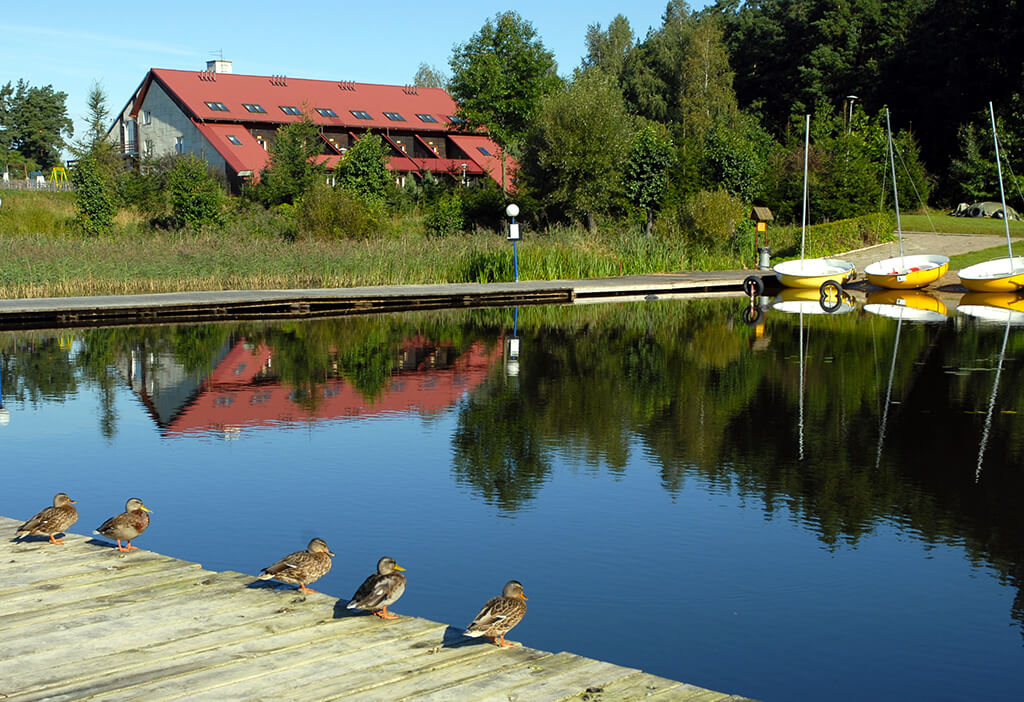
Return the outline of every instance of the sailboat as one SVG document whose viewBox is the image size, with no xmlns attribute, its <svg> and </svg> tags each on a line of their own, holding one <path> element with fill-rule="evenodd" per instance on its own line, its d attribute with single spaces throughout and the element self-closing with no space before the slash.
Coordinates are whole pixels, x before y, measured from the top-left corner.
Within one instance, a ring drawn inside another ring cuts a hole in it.
<svg viewBox="0 0 1024 702">
<path fill-rule="evenodd" d="M 872 263 L 865 267 L 864 272 L 870 282 L 877 286 L 892 289 L 914 289 L 921 288 L 941 278 L 948 271 L 949 258 L 941 255 L 923 254 L 906 256 L 904 252 L 894 156 L 894 150 L 889 113 L 886 108 L 888 140 L 899 248 L 899 256 Z"/>
<path fill-rule="evenodd" d="M 808 207 L 808 163 L 810 115 L 806 115 L 804 163 L 803 202 L 801 236 L 801 256 L 799 260 L 785 261 L 775 265 L 773 269 L 779 282 L 785 287 L 821 290 L 827 283 L 837 286 L 856 277 L 856 268 L 851 262 L 836 258 L 805 258 L 805 247 Z"/>
<path fill-rule="evenodd" d="M 989 105 L 1000 190 L 1001 201 L 1008 249 L 1008 257 L 994 259 L 967 267 L 958 272 L 961 282 L 968 290 L 978 292 L 1011 292 L 1024 289 L 1024 257 L 1014 257 L 1009 229 L 1009 218 L 1005 216 L 1006 208 L 1001 166 L 1000 152 L 993 106 L 990 101 Z"/>
</svg>

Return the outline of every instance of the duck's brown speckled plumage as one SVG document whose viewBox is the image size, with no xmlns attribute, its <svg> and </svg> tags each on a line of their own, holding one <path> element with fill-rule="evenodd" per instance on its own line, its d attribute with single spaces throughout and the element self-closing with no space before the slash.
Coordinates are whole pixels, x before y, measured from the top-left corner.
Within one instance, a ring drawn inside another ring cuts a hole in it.
<svg viewBox="0 0 1024 702">
<path fill-rule="evenodd" d="M 505 647 L 515 645 L 505 641 L 504 636 L 523 619 L 527 608 L 522 584 L 512 579 L 505 585 L 501 596 L 490 599 L 480 611 L 465 631 L 465 635 L 472 637 L 487 636 L 500 646 Z"/>
<path fill-rule="evenodd" d="M 55 535 L 64 532 L 77 522 L 79 516 L 77 510 L 74 506 L 75 502 L 65 493 L 61 492 L 56 494 L 53 499 L 53 505 L 45 508 L 32 517 L 18 528 L 16 538 L 22 538 L 29 535 L 47 535 L 52 543 L 63 544 L 63 540 L 55 537 Z"/>
<path fill-rule="evenodd" d="M 384 619 L 394 619 L 398 616 L 388 612 L 387 607 L 399 599 L 406 589 L 406 578 L 400 571 L 405 570 L 390 557 L 383 557 L 378 561 L 377 572 L 366 579 L 353 596 L 346 608 L 374 611 L 374 614 Z"/>
<path fill-rule="evenodd" d="M 257 577 L 262 580 L 275 579 L 285 583 L 297 585 L 302 592 L 314 592 L 306 586 L 322 577 L 330 571 L 332 563 L 330 558 L 335 555 L 328 547 L 325 541 L 319 538 L 314 538 L 309 543 L 306 550 L 294 552 L 261 570 L 262 574 Z"/>
<path fill-rule="evenodd" d="M 148 528 L 150 521 L 149 515 L 150 509 L 138 498 L 131 498 L 126 502 L 125 511 L 108 519 L 95 530 L 97 533 L 117 541 L 118 550 L 124 552 L 138 549 L 130 543 Z M 122 540 L 127 542 L 125 546 L 121 546 Z"/>
</svg>

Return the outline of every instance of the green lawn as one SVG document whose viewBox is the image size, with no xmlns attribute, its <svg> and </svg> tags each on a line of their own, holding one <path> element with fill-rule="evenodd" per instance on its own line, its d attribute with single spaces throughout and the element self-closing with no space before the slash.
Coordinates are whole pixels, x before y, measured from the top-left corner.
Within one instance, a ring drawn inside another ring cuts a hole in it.
<svg viewBox="0 0 1024 702">
<path fill-rule="evenodd" d="M 904 231 L 912 231 L 959 234 L 988 234 L 1005 236 L 1005 225 L 1003 220 L 976 218 L 953 217 L 948 215 L 945 211 L 933 210 L 925 214 L 901 214 L 901 223 Z M 1024 237 L 1024 221 L 1010 221 L 1010 227 L 1011 237 Z"/>
</svg>

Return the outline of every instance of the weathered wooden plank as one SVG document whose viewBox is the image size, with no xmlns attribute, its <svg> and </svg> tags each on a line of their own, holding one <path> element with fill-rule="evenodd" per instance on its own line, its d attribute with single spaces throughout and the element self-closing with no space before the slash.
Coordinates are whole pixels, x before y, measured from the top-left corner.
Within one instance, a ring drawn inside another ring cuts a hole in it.
<svg viewBox="0 0 1024 702">
<path fill-rule="evenodd" d="M 308 700 L 350 699 L 353 695 L 363 694 L 373 697 L 372 691 L 377 688 L 406 678 L 416 673 L 441 669 L 455 665 L 467 660 L 489 656 L 495 653 L 494 649 L 477 646 L 445 646 L 445 637 L 436 635 L 420 641 L 409 641 L 407 645 L 399 644 L 374 651 L 369 657 L 349 656 L 330 660 L 331 665 L 315 672 L 310 671 L 304 680 L 292 683 L 286 690 L 278 686 L 277 693 L 285 698 Z"/>
<path fill-rule="evenodd" d="M 93 613 L 149 598 L 166 597 L 175 591 L 192 589 L 197 572 L 196 568 L 187 566 L 174 568 L 173 564 L 157 572 L 145 575 L 143 580 L 134 577 L 134 587 L 127 590 L 123 587 L 111 588 L 101 593 L 94 593 L 94 597 L 82 597 L 65 601 L 55 598 L 22 601 L 22 607 L 13 612 L 6 613 L 0 616 L 0 631 L 20 626 L 35 626 L 45 622 L 59 621 L 64 622 L 79 615 Z"/>
<path fill-rule="evenodd" d="M 155 643 L 133 649 L 130 655 L 105 655 L 68 658 L 63 650 L 57 655 L 50 655 L 44 660 L 36 662 L 30 671 L 21 671 L 6 681 L 12 689 L 19 690 L 27 695 L 24 699 L 39 699 L 49 697 L 52 690 L 90 679 L 103 677 L 192 654 L 204 655 L 223 646 L 254 639 L 269 639 L 277 634 L 313 627 L 325 621 L 324 611 L 317 609 L 283 607 L 272 611 L 265 606 L 261 609 L 245 609 L 252 615 L 240 623 L 227 624 L 197 633 L 184 633 L 179 630 L 166 632 L 167 638 Z M 15 696 L 10 699 L 23 699 Z"/>
<path fill-rule="evenodd" d="M 344 653 L 387 644 L 404 633 L 413 634 L 435 629 L 439 634 L 444 626 L 414 617 L 392 623 L 390 628 L 368 626 L 355 637 L 336 636 L 324 639 L 313 645 L 304 645 L 292 651 L 290 656 L 280 656 L 274 647 L 265 645 L 262 651 L 211 665 L 200 663 L 201 667 L 170 677 L 161 675 L 158 679 L 122 681 L 118 691 L 97 695 L 95 699 L 111 700 L 130 699 L 173 699 L 192 696 L 205 690 L 224 689 L 225 700 L 235 697 L 226 686 L 275 671 L 286 669 L 308 662 L 326 661 Z M 343 620 L 335 620 L 335 624 Z"/>
<path fill-rule="evenodd" d="M 450 688 L 460 683 L 475 682 L 491 676 L 499 676 L 506 670 L 553 658 L 551 653 L 523 647 L 505 649 L 498 651 L 487 644 L 474 642 L 469 648 L 479 647 L 488 652 L 484 655 L 473 657 L 449 666 L 427 670 L 411 670 L 408 675 L 383 685 L 378 685 L 346 695 L 345 699 L 362 700 L 381 700 L 424 699 L 434 690 Z M 460 698 L 443 694 L 442 698 L 451 700 Z"/>
<path fill-rule="evenodd" d="M 156 572 L 166 572 L 168 568 L 191 568 L 195 573 L 201 567 L 197 564 L 184 561 L 150 559 L 142 561 L 126 562 L 103 568 L 84 568 L 79 572 L 73 574 L 0 590 L 0 614 L 23 606 L 27 600 L 35 600 L 44 601 L 48 599 L 63 602 L 92 596 L 91 588 L 99 582 L 112 588 L 131 589 L 131 585 L 127 578 Z"/>
<path fill-rule="evenodd" d="M 631 700 L 646 699 L 672 691 L 680 691 L 683 686 L 680 682 L 643 673 L 638 671 L 633 674 L 607 684 L 596 687 L 592 686 L 580 692 L 568 699 L 590 702 L 627 702 Z M 685 699 L 685 695 L 678 697 L 673 696 L 672 699 Z"/>
<path fill-rule="evenodd" d="M 293 590 L 265 587 L 249 574 L 204 571 L 197 565 L 144 550 L 124 555 L 85 536 L 69 533 L 63 547 L 39 539 L 26 542 L 0 541 L 0 636 L 4 654 L 0 661 L 0 699 L 13 701 L 101 699 L 333 699 L 380 700 L 411 699 L 572 699 L 605 702 L 649 697 L 696 702 L 747 702 L 743 699 L 565 653 L 556 655 L 527 648 L 505 649 L 466 639 L 453 627 L 412 617 L 384 623 L 370 616 L 352 616 L 340 609 L 344 602 L 323 594 L 302 595 Z M 23 521 L 0 517 L 0 529 L 11 532 Z"/>
<path fill-rule="evenodd" d="M 323 697 L 326 689 L 336 692 L 336 687 L 364 684 L 375 684 L 406 675 L 411 671 L 423 667 L 447 665 L 466 655 L 465 649 L 444 649 L 440 646 L 445 625 L 434 624 L 417 635 L 400 639 L 392 637 L 384 640 L 378 645 L 332 656 L 326 660 L 311 660 L 290 668 L 274 671 L 256 678 L 236 682 L 227 687 L 217 688 L 201 693 L 190 693 L 189 700 L 218 700 L 229 696 L 234 699 L 250 699 L 254 698 L 315 700 Z M 362 683 L 352 679 L 362 673 Z M 391 624 L 379 622 L 380 626 L 386 627 Z"/>
<path fill-rule="evenodd" d="M 18 634 L 9 633 L 5 648 L 10 659 L 0 661 L 0 680 L 13 658 L 41 651 L 52 651 L 59 648 L 80 646 L 87 641 L 93 651 L 116 652 L 118 646 L 124 644 L 130 649 L 144 641 L 159 640 L 160 630 L 181 620 L 201 624 L 204 617 L 215 615 L 233 607 L 232 602 L 217 598 L 216 594 L 227 595 L 234 593 L 238 604 L 245 604 L 248 593 L 237 593 L 247 576 L 209 573 L 197 577 L 195 596 L 169 598 L 165 601 L 148 601 L 122 606 L 118 612 L 83 615 L 67 622 L 47 623 Z"/>
<path fill-rule="evenodd" d="M 395 699 L 414 699 L 435 702 L 452 699 L 473 700 L 490 697 L 492 695 L 502 695 L 518 686 L 527 684 L 539 678 L 545 678 L 586 666 L 589 661 L 573 654 L 559 653 L 536 659 L 528 659 L 520 663 L 498 670 L 483 671 L 478 675 L 460 680 L 428 679 L 420 680 L 421 689 L 413 690 Z M 510 649 L 510 651 L 532 651 L 536 649 Z"/>
<path fill-rule="evenodd" d="M 561 669 L 540 671 L 545 674 L 526 677 L 508 674 L 497 681 L 504 683 L 504 688 L 493 690 L 488 694 L 473 697 L 480 702 L 507 702 L 514 694 L 514 699 L 529 700 L 560 700 L 572 696 L 580 689 L 598 688 L 640 671 L 605 662 L 576 656 L 572 654 L 557 654 L 571 656 L 578 659 L 578 663 Z"/>
</svg>

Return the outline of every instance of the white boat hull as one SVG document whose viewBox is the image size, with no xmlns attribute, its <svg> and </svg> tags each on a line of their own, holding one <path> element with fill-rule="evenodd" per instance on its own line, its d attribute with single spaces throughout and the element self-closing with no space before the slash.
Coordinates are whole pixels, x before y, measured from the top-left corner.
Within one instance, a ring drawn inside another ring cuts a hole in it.
<svg viewBox="0 0 1024 702">
<path fill-rule="evenodd" d="M 853 263 L 841 259 L 831 258 L 814 258 L 812 259 L 799 259 L 782 262 L 772 268 L 781 284 L 787 287 L 818 290 L 824 282 L 831 281 L 840 285 L 856 277 L 856 268 Z"/>
</svg>

